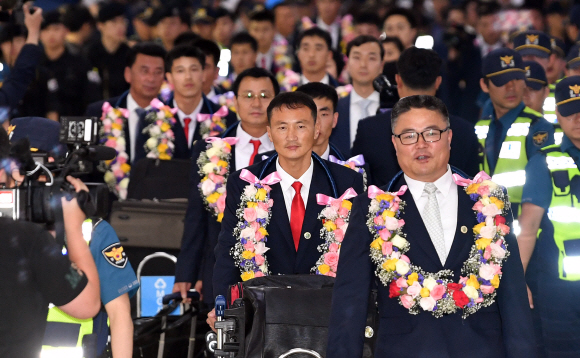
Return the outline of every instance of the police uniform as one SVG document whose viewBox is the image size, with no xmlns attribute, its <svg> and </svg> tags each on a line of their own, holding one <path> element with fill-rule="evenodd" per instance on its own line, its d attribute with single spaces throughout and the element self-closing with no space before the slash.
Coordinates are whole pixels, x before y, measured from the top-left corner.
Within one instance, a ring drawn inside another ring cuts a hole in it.
<svg viewBox="0 0 580 358">
<path fill-rule="evenodd" d="M 561 80 L 559 79 L 554 83 L 549 83 L 549 96 L 545 99 L 543 107 L 544 118 L 549 122 L 554 124 L 556 129 L 556 133 L 561 133 L 562 130 L 558 131 L 559 127 L 557 124 L 556 110 L 555 95 L 554 97 L 556 84 Z M 552 53 L 561 58 L 565 58 L 565 51 L 564 53 L 565 43 L 561 40 L 555 37 L 551 37 L 551 43 Z M 561 135 L 555 137 L 556 144 L 561 144 Z"/>
<path fill-rule="evenodd" d="M 524 188 L 522 202 L 533 204 L 545 210 L 533 256 L 530 262 L 538 281 L 534 283 L 534 304 L 540 314 L 544 345 L 547 356 L 568 357 L 578 357 L 580 353 L 580 307 L 577 300 L 580 295 L 580 208 L 580 148 L 576 147 L 565 134 L 561 144 L 549 146 L 541 150 L 541 154 L 532 158 L 526 167 L 527 179 Z M 565 116 L 580 112 L 580 75 L 562 80 L 556 87 L 556 98 L 560 113 Z"/>
<path fill-rule="evenodd" d="M 540 148 L 554 143 L 554 127 L 543 118 L 541 114 L 525 106 L 522 102 L 500 118 L 496 118 L 495 110 L 491 110 L 491 115 L 477 122 L 475 128 L 480 144 L 480 168 L 491 175 L 493 181 L 507 188 L 512 205 L 517 205 L 513 210 L 516 218 L 519 212 L 518 206 L 521 202 L 522 189 L 526 179 L 525 172 L 525 166 L 528 161 Z M 521 56 L 511 49 L 504 48 L 493 51 L 484 58 L 483 65 L 483 73 L 495 86 L 500 87 L 515 79 L 525 80 L 525 70 Z M 494 106 L 490 102 L 487 106 Z"/>
<path fill-rule="evenodd" d="M 135 294 L 139 286 L 137 278 L 124 250 L 114 230 L 108 222 L 101 219 L 93 221 L 88 220 L 84 223 L 93 228 L 89 246 L 99 274 L 101 299 L 103 306 L 127 292 L 130 298 Z M 97 338 L 97 354 L 102 354 L 106 347 L 108 340 L 108 333 L 107 315 L 104 309 L 93 319 L 80 320 L 69 316 L 56 307 L 52 307 L 48 314 L 45 336 L 43 343 L 43 350 L 48 350 L 66 347 L 66 343 L 74 342 L 78 348 L 82 345 L 83 336 L 90 334 L 95 334 Z M 80 328 L 72 338 L 69 334 L 70 330 L 63 325 L 75 325 Z"/>
</svg>

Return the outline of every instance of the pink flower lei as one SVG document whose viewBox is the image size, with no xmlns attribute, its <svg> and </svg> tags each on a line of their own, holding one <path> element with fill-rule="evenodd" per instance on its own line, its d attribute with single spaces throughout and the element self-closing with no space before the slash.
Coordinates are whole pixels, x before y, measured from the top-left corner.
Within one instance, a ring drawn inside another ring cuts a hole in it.
<svg viewBox="0 0 580 358">
<path fill-rule="evenodd" d="M 343 195 L 336 199 L 322 194 L 317 194 L 317 201 L 319 205 L 326 205 L 317 218 L 322 219 L 323 226 L 320 231 L 320 236 L 325 242 L 318 246 L 318 251 L 323 253 L 311 270 L 314 274 L 336 277 L 337 268 L 341 245 L 348 226 L 352 204 L 348 199 L 356 197 L 357 193 L 353 188 L 349 188 Z"/>
<path fill-rule="evenodd" d="M 469 257 L 463 264 L 461 277 L 458 283 L 452 282 L 453 271 L 443 270 L 436 273 L 429 273 L 417 266 L 412 264 L 406 254 L 411 247 L 402 230 L 405 223 L 399 216 L 405 204 L 399 197 L 407 190 L 406 185 L 396 193 L 384 192 L 373 185 L 369 188 L 368 196 L 372 199 L 369 208 L 367 225 L 374 238 L 370 250 L 371 259 L 377 266 L 376 274 L 383 284 L 389 288 L 389 297 L 399 299 L 399 303 L 409 310 L 412 315 L 425 311 L 431 312 L 436 318 L 462 310 L 464 318 L 493 303 L 502 274 L 501 267 L 509 254 L 504 237 L 509 233 L 509 227 L 505 225 L 505 216 L 510 205 L 508 200 L 501 187 L 491 181 L 483 171 L 472 180 L 466 180 L 454 174 L 455 183 L 466 187 L 466 192 L 476 202 L 473 208 L 479 223 L 473 228 L 475 242 L 471 249 Z"/>
<path fill-rule="evenodd" d="M 235 262 L 241 272 L 241 278 L 243 282 L 253 278 L 269 275 L 268 265 L 265 254 L 269 249 L 266 245 L 268 233 L 266 229 L 272 214 L 271 209 L 273 205 L 273 201 L 270 197 L 271 187 L 269 186 L 281 182 L 281 178 L 277 172 L 272 173 L 262 180 L 259 179 L 246 169 L 243 169 L 240 175 L 241 179 L 249 183 L 244 189 L 241 196 L 241 201 L 236 212 L 239 221 L 234 231 L 234 235 L 238 240 L 232 250 L 232 254 Z"/>
<path fill-rule="evenodd" d="M 197 121 L 201 123 L 200 128 L 200 133 L 203 139 L 219 136 L 227 129 L 227 126 L 225 118 L 229 112 L 228 108 L 224 105 L 222 105 L 219 110 L 212 114 L 198 113 L 197 116 Z"/>
<path fill-rule="evenodd" d="M 205 140 L 208 144 L 207 149 L 201 153 L 197 161 L 199 172 L 202 178 L 198 186 L 198 188 L 207 210 L 216 217 L 217 222 L 222 222 L 223 214 L 225 208 L 226 190 L 227 179 L 229 175 L 231 151 L 233 145 L 237 143 L 238 139 L 233 137 L 222 138 L 210 137 Z"/>
<path fill-rule="evenodd" d="M 172 159 L 173 155 L 175 136 L 172 129 L 176 121 L 174 116 L 177 112 L 177 108 L 172 108 L 155 98 L 150 102 L 150 109 L 146 110 L 145 121 L 150 123 L 141 131 L 149 137 L 144 146 L 147 158 L 155 159 L 168 160 Z"/>
<path fill-rule="evenodd" d="M 101 117 L 102 125 L 99 132 L 100 144 L 116 149 L 117 156 L 112 160 L 104 161 L 99 164 L 99 169 L 105 173 L 104 179 L 110 190 L 122 200 L 126 199 L 129 180 L 129 175 L 131 167 L 129 163 L 129 157 L 126 151 L 126 142 L 124 130 L 125 122 L 128 117 L 128 113 L 127 109 L 121 108 L 113 108 L 109 102 L 104 102 L 102 109 L 102 115 Z"/>
</svg>

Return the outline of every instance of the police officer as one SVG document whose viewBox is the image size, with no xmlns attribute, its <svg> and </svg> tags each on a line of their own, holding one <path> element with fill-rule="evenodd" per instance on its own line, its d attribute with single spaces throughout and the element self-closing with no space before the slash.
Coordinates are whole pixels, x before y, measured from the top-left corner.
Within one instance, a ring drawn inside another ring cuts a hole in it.
<svg viewBox="0 0 580 358">
<path fill-rule="evenodd" d="M 580 76 L 572 76 L 564 79 L 557 84 L 555 94 L 558 120 L 564 133 L 561 145 L 550 145 L 540 150 L 541 154 L 531 158 L 526 167 L 527 178 L 522 197 L 522 212 L 520 216 L 521 234 L 517 237 L 522 261 L 525 270 L 532 264 L 537 272 L 537 289 L 530 301 L 530 305 L 538 309 L 542 324 L 543 342 L 548 357 L 576 357 L 580 355 L 580 307 L 577 303 L 580 292 L 580 209 L 580 121 Z"/>
<path fill-rule="evenodd" d="M 48 322 L 43 343 L 43 352 L 67 347 L 66 342 L 71 342 L 75 345 L 80 347 L 84 336 L 92 334 L 97 338 L 96 346 L 98 355 L 103 354 L 107 345 L 109 333 L 107 317 L 110 323 L 111 349 L 114 357 L 131 357 L 133 344 L 133 327 L 130 309 L 130 296 L 136 293 L 139 286 L 135 273 L 113 228 L 104 220 L 97 218 L 86 220 L 83 224 L 83 235 L 89 244 L 90 251 L 95 263 L 100 281 L 100 295 L 103 308 L 93 319 L 77 319 L 68 315 L 55 306 L 50 309 L 48 315 Z M 47 153 L 51 156 L 65 155 L 63 145 L 59 143 L 60 124 L 45 118 L 33 117 L 12 119 L 10 137 L 13 143 L 23 137 L 27 137 L 35 153 Z M 63 324 L 80 325 L 81 329 L 69 337 Z"/>
<path fill-rule="evenodd" d="M 491 102 L 487 105 L 492 107 L 484 110 L 485 113 L 491 113 L 491 115 L 477 122 L 475 128 L 480 144 L 480 168 L 491 175 L 494 182 L 507 187 L 514 214 L 517 217 L 523 186 L 526 180 L 525 171 L 526 162 L 541 148 L 554 143 L 554 127 L 538 113 L 525 106 L 523 99 L 525 87 L 525 70 L 521 56 L 515 51 L 507 48 L 503 48 L 492 51 L 483 58 L 483 77 L 480 81 L 481 90 L 490 95 Z"/>
<path fill-rule="evenodd" d="M 575 76 L 580 75 L 580 44 L 576 44 L 570 49 L 566 58 L 566 76 Z"/>
</svg>

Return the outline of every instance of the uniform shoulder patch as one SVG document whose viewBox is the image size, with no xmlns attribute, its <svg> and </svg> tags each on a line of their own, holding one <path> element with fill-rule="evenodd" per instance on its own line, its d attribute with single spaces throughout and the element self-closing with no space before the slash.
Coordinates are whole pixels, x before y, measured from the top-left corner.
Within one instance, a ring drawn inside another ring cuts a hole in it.
<svg viewBox="0 0 580 358">
<path fill-rule="evenodd" d="M 533 134 L 533 141 L 534 145 L 538 146 L 542 146 L 546 141 L 548 137 L 548 132 L 546 131 L 539 131 Z"/>
<path fill-rule="evenodd" d="M 126 254 L 123 248 L 120 243 L 115 243 L 102 250 L 102 254 L 109 264 L 117 268 L 123 268 L 126 266 L 127 262 Z"/>
</svg>

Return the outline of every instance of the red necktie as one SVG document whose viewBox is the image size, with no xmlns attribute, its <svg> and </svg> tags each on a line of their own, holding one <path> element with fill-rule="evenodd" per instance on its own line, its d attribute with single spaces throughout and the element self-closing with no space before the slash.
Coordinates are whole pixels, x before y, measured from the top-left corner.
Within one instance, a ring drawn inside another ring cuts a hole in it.
<svg viewBox="0 0 580 358">
<path fill-rule="evenodd" d="M 257 140 L 250 140 L 250 143 L 253 144 L 254 148 L 254 149 L 249 161 L 249 165 L 252 165 L 254 161 L 254 158 L 258 153 L 259 146 L 261 145 L 261 141 L 259 139 Z"/>
<path fill-rule="evenodd" d="M 189 148 L 189 125 L 191 122 L 192 121 L 191 118 L 184 118 L 184 124 L 185 122 L 184 130 L 186 141 Z"/>
<path fill-rule="evenodd" d="M 302 186 L 302 182 L 297 181 L 292 184 L 292 186 L 296 192 L 292 201 L 291 210 L 291 215 L 290 224 L 296 252 L 298 249 L 303 222 L 305 214 L 305 207 L 300 191 Z"/>
<path fill-rule="evenodd" d="M 266 69 L 266 60 L 265 55 L 263 55 L 261 61 L 261 67 L 264 69 Z"/>
</svg>

